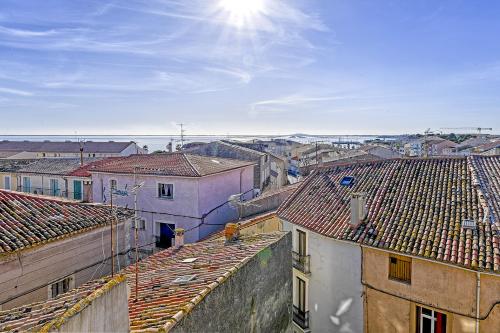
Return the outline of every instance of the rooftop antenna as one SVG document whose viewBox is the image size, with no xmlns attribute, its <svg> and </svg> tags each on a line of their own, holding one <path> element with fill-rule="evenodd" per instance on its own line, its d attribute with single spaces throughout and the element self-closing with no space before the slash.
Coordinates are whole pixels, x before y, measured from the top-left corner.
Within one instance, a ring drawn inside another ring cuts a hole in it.
<svg viewBox="0 0 500 333">
<path fill-rule="evenodd" d="M 80 148 L 79 147 L 80 153 L 80 165 L 83 166 L 84 164 L 83 155 L 85 140 L 83 139 L 78 139 L 79 144 Z"/>
<path fill-rule="evenodd" d="M 184 141 L 184 136 L 185 130 L 183 129 L 184 123 L 179 123 L 178 126 L 180 126 L 180 132 L 181 146 L 181 150 L 183 149 Z"/>
</svg>

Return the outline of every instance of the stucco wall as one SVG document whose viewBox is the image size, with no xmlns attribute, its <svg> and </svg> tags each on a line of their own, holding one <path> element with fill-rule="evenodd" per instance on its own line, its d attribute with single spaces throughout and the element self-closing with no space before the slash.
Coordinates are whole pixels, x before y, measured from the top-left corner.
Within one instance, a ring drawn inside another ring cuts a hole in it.
<svg viewBox="0 0 500 333">
<path fill-rule="evenodd" d="M 363 332 L 363 291 L 361 283 L 361 253 L 358 245 L 335 240 L 296 226 L 284 221 L 283 226 L 284 231 L 293 230 L 293 250 L 298 251 L 297 228 L 306 232 L 306 254 L 310 255 L 310 267 L 311 273 L 307 275 L 294 268 L 294 284 L 297 276 L 306 281 L 306 308 L 309 312 L 311 332 L 338 332 L 342 331 Z M 294 302 L 297 304 L 296 288 L 294 285 Z M 331 316 L 336 317 L 333 321 Z"/>
<path fill-rule="evenodd" d="M 170 331 L 172 332 L 285 332 L 290 323 L 292 314 L 291 253 L 291 234 L 289 233 L 277 242 L 266 248 L 250 259 L 247 263 L 209 294 L 185 317 Z"/>
<path fill-rule="evenodd" d="M 401 328 L 394 332 L 407 332 L 407 316 L 411 318 L 412 324 L 415 319 L 415 305 L 420 304 L 430 307 L 447 314 L 451 332 L 474 332 L 475 327 L 476 303 L 476 273 L 459 268 L 421 259 L 412 258 L 411 284 L 399 282 L 389 279 L 389 253 L 369 248 L 363 248 L 363 276 L 367 286 L 368 332 L 378 332 L 387 326 L 381 326 L 385 320 L 385 313 L 394 313 L 391 320 L 391 327 Z M 493 332 L 499 327 L 498 304 L 488 316 L 488 311 L 493 307 L 494 303 L 500 301 L 500 277 L 481 274 L 481 292 L 480 317 L 489 316 L 480 322 L 480 328 L 482 332 Z"/>
<path fill-rule="evenodd" d="M 76 287 L 86 282 L 91 278 L 96 278 L 110 273 L 111 269 L 109 260 L 101 265 L 105 258 L 110 258 L 110 244 L 109 225 L 65 239 L 38 246 L 15 255 L 5 256 L 0 262 L 0 303 L 3 309 L 9 309 L 20 305 L 48 299 L 48 285 L 73 274 L 71 284 Z M 114 236 L 118 235 L 119 252 L 125 252 L 126 248 L 123 230 L 125 225 L 121 223 Z M 126 264 L 126 256 L 120 256 L 120 267 L 123 268 Z M 119 262 L 115 259 L 116 271 Z"/>
<path fill-rule="evenodd" d="M 123 281 L 93 300 L 91 304 L 75 315 L 71 317 L 59 328 L 53 328 L 50 332 L 129 332 L 128 296 L 128 290 L 126 281 Z"/>
<path fill-rule="evenodd" d="M 146 230 L 139 230 L 139 245 L 155 243 L 155 235 L 159 235 L 159 223 L 174 224 L 176 228 L 183 228 L 187 231 L 185 235 L 185 242 L 189 243 L 197 241 L 215 231 L 222 229 L 225 223 L 236 218 L 237 214 L 235 209 L 226 204 L 208 215 L 202 227 L 197 228 L 202 221 L 202 216 L 214 208 L 226 202 L 230 195 L 241 193 L 252 189 L 253 177 L 253 166 L 246 167 L 203 177 L 176 177 L 137 175 L 137 183 L 144 182 L 144 186 L 139 190 L 137 197 L 137 209 L 148 212 L 140 212 L 139 216 L 146 221 Z M 111 178 L 116 180 L 118 189 L 131 189 L 134 184 L 134 175 L 118 174 L 92 173 L 92 190 L 94 202 L 103 202 L 102 194 L 104 188 L 106 203 L 110 202 L 109 186 Z M 158 183 L 164 183 L 173 184 L 174 190 L 174 195 L 173 199 L 158 198 Z M 114 204 L 134 208 L 133 195 L 125 197 L 113 196 Z M 253 195 L 249 193 L 247 197 Z"/>
</svg>

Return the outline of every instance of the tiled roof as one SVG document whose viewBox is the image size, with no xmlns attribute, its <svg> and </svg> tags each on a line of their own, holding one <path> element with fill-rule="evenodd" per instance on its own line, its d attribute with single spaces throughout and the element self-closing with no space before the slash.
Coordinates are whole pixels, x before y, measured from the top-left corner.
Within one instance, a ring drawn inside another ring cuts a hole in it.
<svg viewBox="0 0 500 333">
<path fill-rule="evenodd" d="M 239 242 L 225 245 L 223 240 L 212 240 L 184 245 L 179 249 L 172 248 L 158 253 L 140 262 L 139 285 L 139 299 L 135 303 L 135 281 L 134 266 L 130 266 L 125 270 L 130 288 L 129 305 L 130 326 L 131 332 L 160 331 L 168 331 L 207 295 L 226 280 L 255 255 L 284 236 L 283 231 L 249 236 L 241 236 Z M 195 279 L 183 285 L 173 281 L 178 277 L 193 275 Z M 190 258 L 198 258 L 193 262 L 181 262 Z"/>
<path fill-rule="evenodd" d="M 75 233 L 108 224 L 111 218 L 109 207 L 103 205 L 74 203 L 53 199 L 49 199 L 31 195 L 18 193 L 4 190 L 0 190 L 0 254 L 13 252 L 66 237 Z M 130 213 L 124 210 L 118 210 L 118 219 L 122 219 Z"/>
<path fill-rule="evenodd" d="M 260 161 L 261 157 L 267 155 L 265 153 L 239 145 L 233 142 L 221 141 L 215 141 L 203 145 L 185 150 L 186 153 L 207 156 L 219 157 L 249 161 Z"/>
<path fill-rule="evenodd" d="M 483 221 L 484 210 L 479 198 L 479 193 L 473 183 L 473 171 L 466 158 L 442 158 L 440 159 L 402 159 L 340 166 L 317 170 L 304 183 L 278 210 L 278 215 L 288 221 L 329 237 L 357 242 L 372 246 L 436 260 L 471 268 L 483 270 L 500 271 L 499 233 L 497 227 L 488 221 Z M 350 192 L 367 192 L 368 215 L 365 223 L 353 229 L 349 226 L 350 214 Z M 484 170 L 489 174 L 487 179 L 499 179 L 498 164 L 494 167 L 489 164 Z M 477 230 L 460 228 L 463 219 L 474 219 L 477 225 Z M 340 180 L 345 176 L 351 176 L 355 178 L 352 188 L 340 186 Z"/>
<path fill-rule="evenodd" d="M 230 170 L 252 165 L 252 163 L 237 160 L 214 157 L 210 157 L 194 155 L 182 153 L 168 153 L 165 154 L 132 155 L 128 157 L 115 160 L 92 168 L 90 171 L 114 173 L 122 173 L 133 174 L 135 169 L 138 174 L 146 174 L 166 176 L 175 176 L 198 177 Z"/>
<path fill-rule="evenodd" d="M 79 312 L 92 303 L 92 301 L 108 290 L 125 280 L 125 275 L 117 275 L 115 278 L 107 277 L 91 281 L 83 285 L 68 292 L 48 300 L 34 303 L 4 311 L 0 311 L 0 332 L 46 332 L 51 331 L 51 328 L 58 326 L 70 317 Z"/>
<path fill-rule="evenodd" d="M 81 163 L 80 158 L 45 158 L 43 159 L 38 159 L 18 169 L 17 172 L 22 173 L 46 174 L 51 175 L 58 175 L 62 176 L 69 175 L 81 168 Z M 100 159 L 92 158 L 84 158 L 84 166 L 90 163 L 98 161 Z"/>
<path fill-rule="evenodd" d="M 68 176 L 79 177 L 91 177 L 91 175 L 90 171 L 109 162 L 116 161 L 123 158 L 124 157 L 109 157 L 102 159 L 98 159 L 88 163 L 84 163 L 84 165 L 79 167 L 68 174 L 67 173 Z"/>
<path fill-rule="evenodd" d="M 338 165 L 347 164 L 357 163 L 374 162 L 383 160 L 383 158 L 364 151 L 358 150 L 359 151 L 350 152 L 344 155 L 337 157 L 333 160 L 329 161 L 325 161 L 318 167 L 330 167 Z"/>
<path fill-rule="evenodd" d="M 481 189 L 489 209 L 489 215 L 491 222 L 496 224 L 498 230 L 500 230 L 500 155 L 494 156 L 475 156 L 468 158 L 471 164 L 481 186 Z"/>
<path fill-rule="evenodd" d="M 496 140 L 489 142 L 476 147 L 476 150 L 479 152 L 483 152 L 487 151 L 491 149 L 500 147 L 500 140 Z"/>
<path fill-rule="evenodd" d="M 80 143 L 72 141 L 11 141 L 5 140 L 0 142 L 0 151 L 19 152 L 25 151 L 28 152 L 73 153 L 80 153 Z M 100 142 L 86 141 L 83 145 L 85 153 L 120 153 L 134 142 L 115 142 L 111 141 L 107 142 Z"/>
<path fill-rule="evenodd" d="M 229 223 L 235 223 L 239 224 L 240 231 L 244 229 L 252 226 L 264 221 L 270 220 L 277 217 L 275 209 L 274 211 L 270 211 L 249 217 L 241 219 L 242 220 L 236 220 Z M 201 240 L 211 240 L 221 238 L 223 238 L 225 232 L 224 230 L 220 230 L 209 235 Z"/>
<path fill-rule="evenodd" d="M 0 158 L 0 172 L 16 172 L 21 168 L 26 166 L 36 161 L 37 160 L 25 159 L 18 160 L 12 159 L 14 160 L 5 159 L 7 160 L 1 160 Z"/>
</svg>

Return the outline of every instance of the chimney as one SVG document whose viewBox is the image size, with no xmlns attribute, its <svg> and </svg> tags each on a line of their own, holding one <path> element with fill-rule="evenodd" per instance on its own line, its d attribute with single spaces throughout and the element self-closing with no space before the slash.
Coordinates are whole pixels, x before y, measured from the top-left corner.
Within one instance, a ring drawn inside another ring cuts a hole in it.
<svg viewBox="0 0 500 333">
<path fill-rule="evenodd" d="M 355 228 L 366 219 L 368 211 L 366 205 L 366 193 L 353 193 L 351 197 L 351 217 L 349 223 L 351 228 Z"/>
<path fill-rule="evenodd" d="M 226 242 L 230 242 L 238 240 L 239 236 L 239 224 L 235 223 L 227 223 L 225 227 L 224 233 L 226 241 Z"/>
<path fill-rule="evenodd" d="M 184 237 L 185 229 L 181 228 L 177 228 L 174 230 L 175 234 L 175 248 L 179 248 L 183 246 L 184 244 Z"/>
<path fill-rule="evenodd" d="M 83 146 L 81 146 L 80 149 L 80 165 L 82 166 L 84 165 L 83 154 Z"/>
</svg>

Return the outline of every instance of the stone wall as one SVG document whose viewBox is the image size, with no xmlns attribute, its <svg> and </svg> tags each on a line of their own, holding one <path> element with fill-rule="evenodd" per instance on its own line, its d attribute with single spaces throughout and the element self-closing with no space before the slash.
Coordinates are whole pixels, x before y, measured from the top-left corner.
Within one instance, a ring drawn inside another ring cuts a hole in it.
<svg viewBox="0 0 500 333">
<path fill-rule="evenodd" d="M 290 325 L 292 313 L 292 266 L 291 249 L 292 243 L 291 234 L 289 233 L 277 242 L 266 248 L 257 254 L 221 285 L 216 288 L 209 294 L 185 317 L 170 332 L 285 332 Z"/>
</svg>

